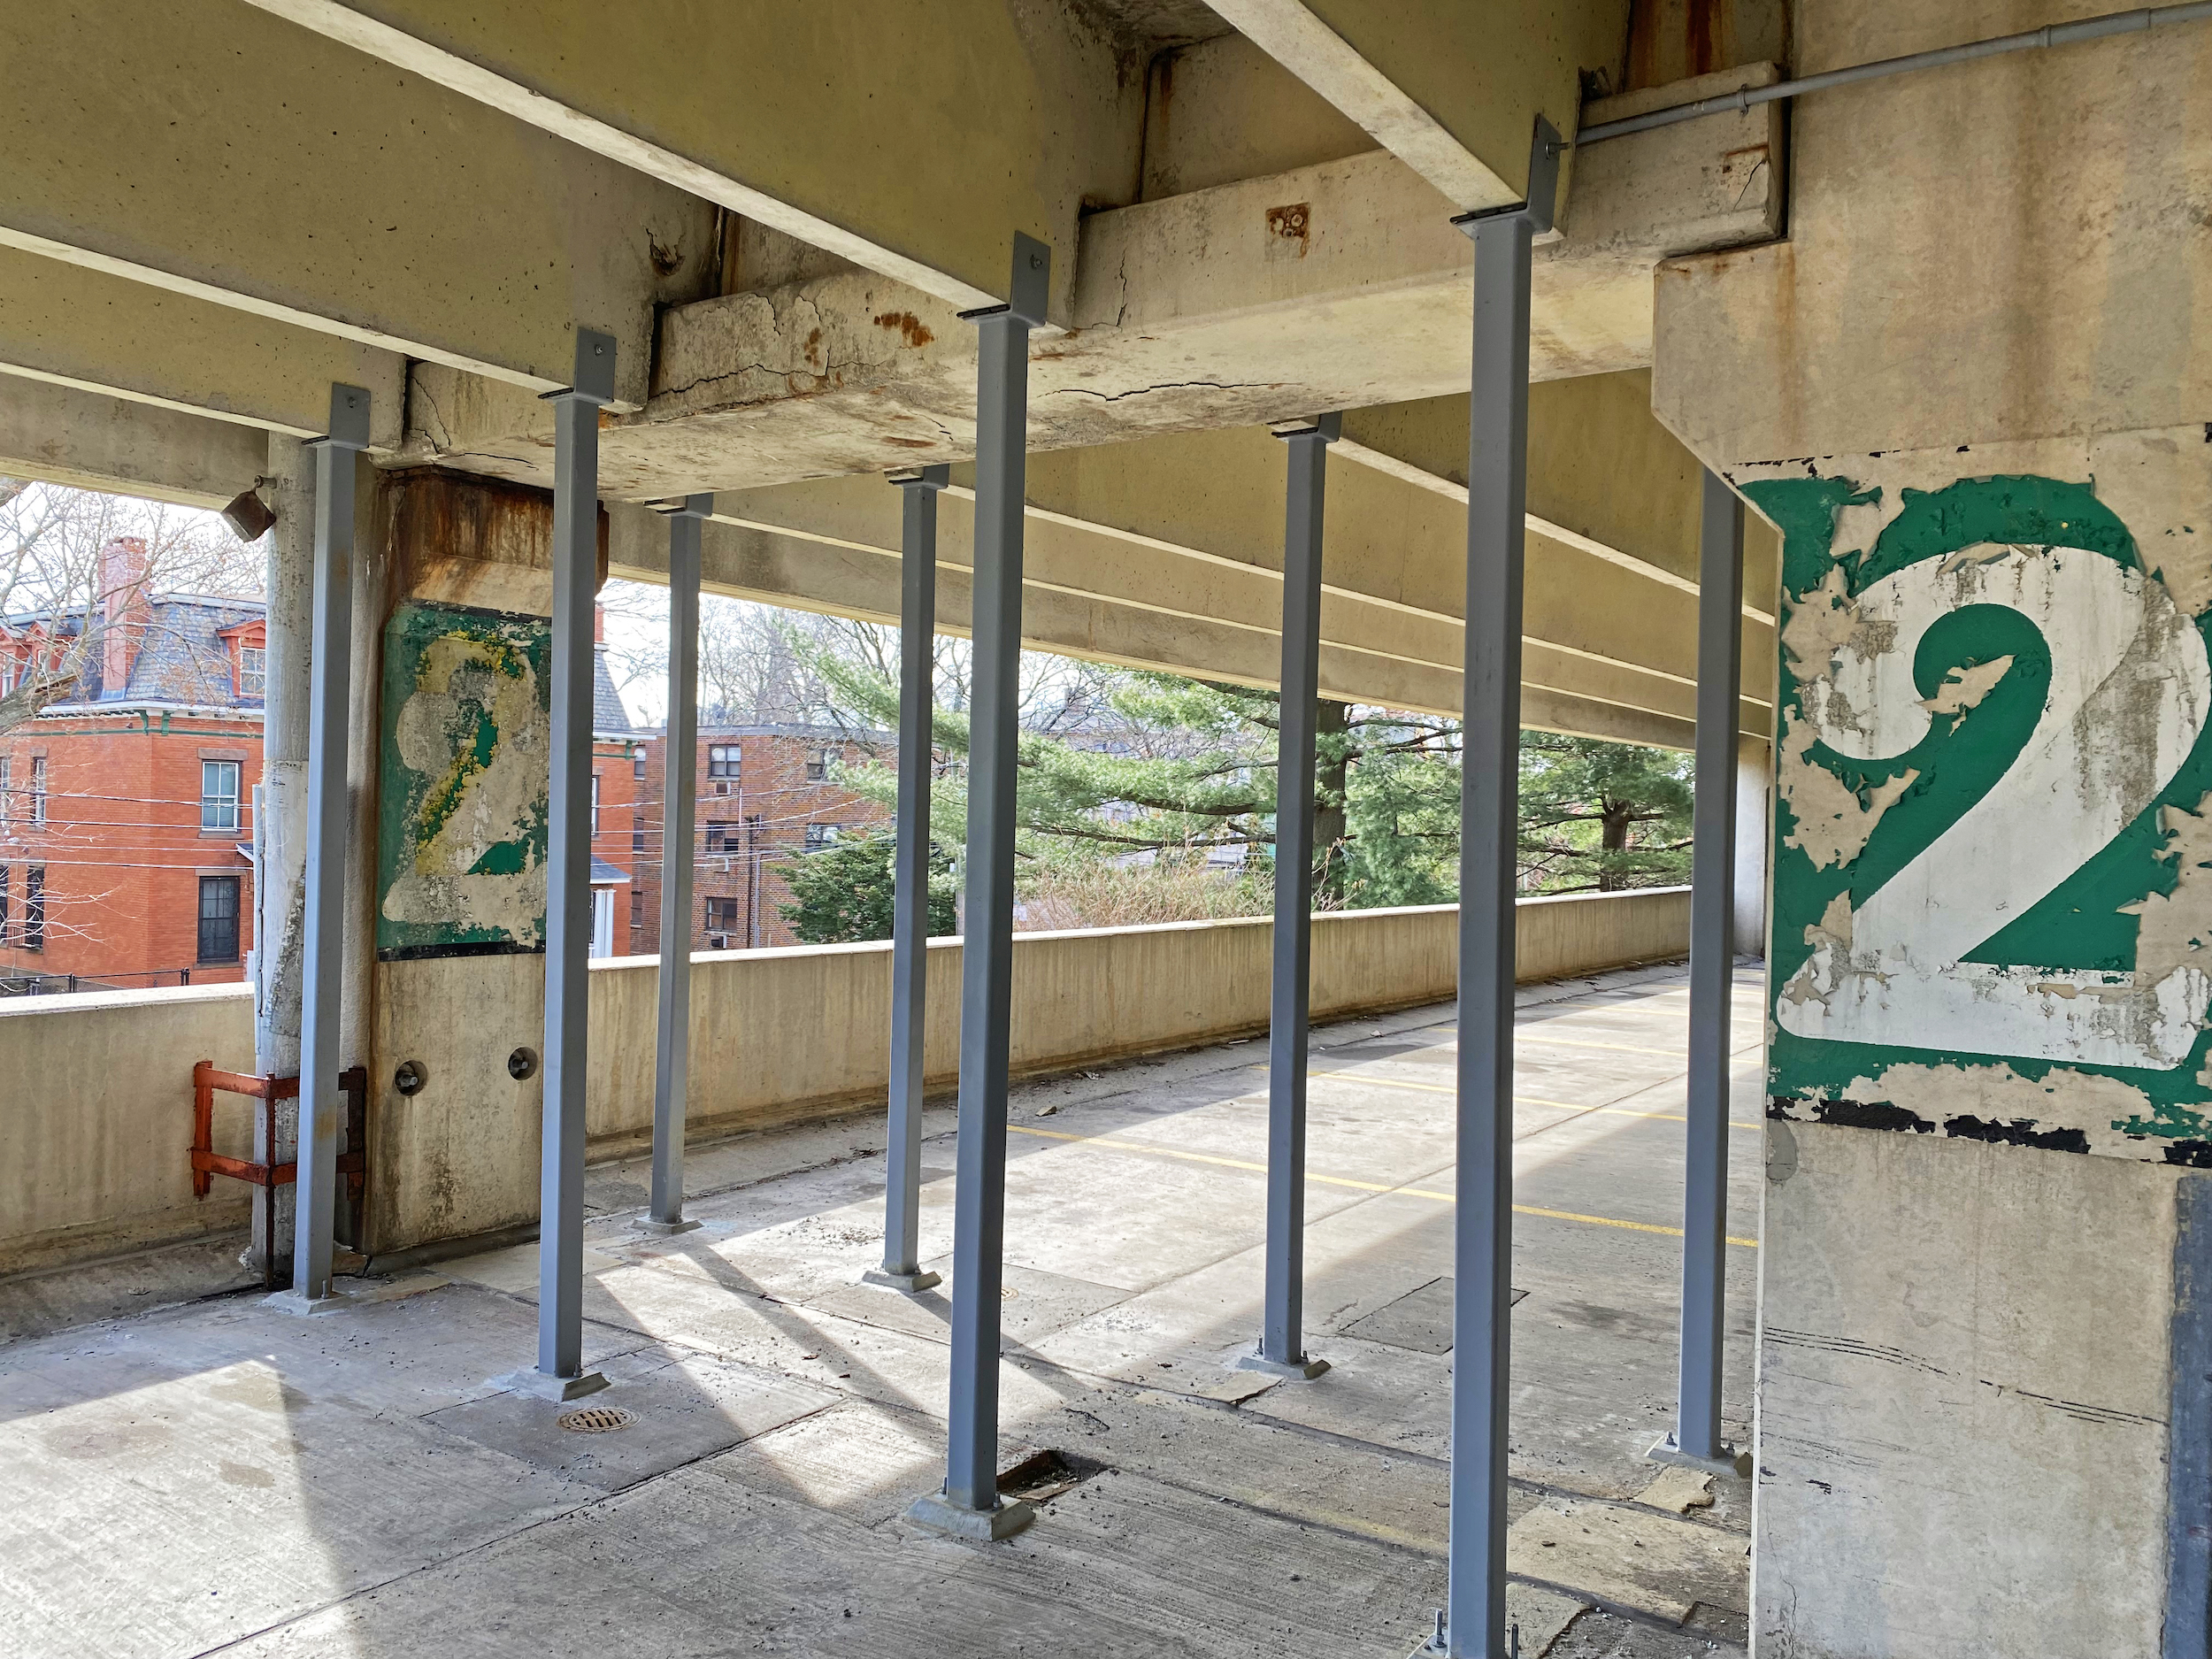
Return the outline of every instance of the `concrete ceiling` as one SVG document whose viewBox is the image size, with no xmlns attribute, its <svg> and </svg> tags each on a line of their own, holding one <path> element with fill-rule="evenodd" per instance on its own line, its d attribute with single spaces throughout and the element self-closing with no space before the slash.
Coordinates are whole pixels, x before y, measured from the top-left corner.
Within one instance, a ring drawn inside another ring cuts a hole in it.
<svg viewBox="0 0 2212 1659">
<path fill-rule="evenodd" d="M 96 88 L 69 71 L 19 78 L 0 137 L 0 465 L 182 499 L 221 498 L 261 432 L 319 432 L 333 380 L 369 388 L 379 458 L 545 484 L 552 449 L 544 392 L 565 384 L 579 324 L 615 334 L 618 394 L 603 436 L 602 493 L 629 503 L 707 489 L 745 500 L 731 527 L 806 546 L 772 590 L 784 603 L 869 608 L 827 573 L 820 530 L 773 507 L 773 488 L 964 457 L 972 444 L 973 331 L 958 314 L 1002 291 L 1012 228 L 1044 234 L 1056 250 L 1051 320 L 1033 349 L 1032 450 L 1140 458 L 1161 478 L 1205 464 L 1210 435 L 1259 426 L 1331 408 L 1375 411 L 1354 443 L 1371 511 L 1420 528 L 1418 546 L 1369 549 L 1339 580 L 1340 690 L 1420 706 L 1451 706 L 1457 664 L 1451 581 L 1416 603 L 1394 597 L 1403 561 L 1455 559 L 1453 421 L 1423 407 L 1464 399 L 1471 254 L 1453 212 L 1514 199 L 1536 112 L 1573 127 L 1582 69 L 1621 59 L 1625 0 L 1582 0 L 1480 19 L 1440 6 L 1408 23 L 1387 1 L 966 0 L 958 19 L 921 5 L 911 27 L 863 27 L 843 8 L 802 8 L 764 34 L 729 11 L 645 0 L 618 32 L 585 0 L 81 0 L 58 17 L 0 16 L 0 46 L 14 61 L 103 65 Z M 1779 229 L 1780 117 L 1764 108 L 1594 150 L 1570 173 L 1560 239 L 1540 252 L 1531 355 L 1540 381 L 1623 375 L 1650 362 L 1653 266 L 1670 255 L 1768 240 Z M 1200 636 L 1227 626 L 1264 675 L 1265 587 L 1218 572 L 1263 566 L 1274 511 L 1234 534 L 1194 514 L 1133 530 L 1098 502 L 1146 499 L 1141 480 L 1078 505 L 1032 496 L 1048 536 L 1105 537 L 1114 560 L 1071 556 L 1064 600 L 1118 618 L 1059 631 L 1057 647 L 1202 670 L 1225 660 Z M 1532 521 L 1552 567 L 1665 611 L 1687 587 L 1681 492 L 1634 498 L 1615 469 L 1595 469 Z M 1678 641 L 1578 642 L 1564 619 L 1530 636 L 1558 692 L 1624 710 L 1671 734 L 1682 703 Z M 1638 380 L 1621 431 L 1678 471 Z M 749 65 L 744 100 L 695 65 L 726 57 Z M 1197 600 L 1145 611 L 1145 586 L 1186 587 L 1203 566 Z M 796 257 L 733 261 L 746 226 Z"/>
</svg>

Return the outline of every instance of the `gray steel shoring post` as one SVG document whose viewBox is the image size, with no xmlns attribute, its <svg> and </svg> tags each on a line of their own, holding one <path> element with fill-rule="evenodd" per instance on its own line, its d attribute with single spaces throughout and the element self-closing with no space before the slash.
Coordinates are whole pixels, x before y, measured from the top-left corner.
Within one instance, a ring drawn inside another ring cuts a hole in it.
<svg viewBox="0 0 2212 1659">
<path fill-rule="evenodd" d="M 1505 1558 L 1509 1355 L 1517 795 L 1532 236 L 1550 227 L 1561 141 L 1540 115 L 1535 124 L 1526 203 L 1517 208 L 1461 219 L 1475 241 L 1460 879 L 1454 1327 L 1446 1652 L 1455 1659 L 1502 1659 L 1508 1651 Z"/>
<path fill-rule="evenodd" d="M 692 1230 L 700 1224 L 683 1217 L 683 1179 L 687 1089 L 690 955 L 694 870 L 693 833 L 696 795 L 697 659 L 703 522 L 712 511 L 714 495 L 708 492 L 686 497 L 670 514 L 669 710 L 665 735 L 662 822 L 662 878 L 653 1154 L 649 1211 L 640 1230 L 664 1233 Z"/>
<path fill-rule="evenodd" d="M 371 397 L 366 389 L 333 385 L 329 434 L 315 443 L 314 565 L 311 654 L 299 1111 L 295 1198 L 293 1300 L 311 1305 L 330 1294 L 337 1142 L 343 1113 L 339 1058 L 349 819 L 347 768 L 357 455 L 369 445 Z"/>
<path fill-rule="evenodd" d="M 1028 1504 L 999 1502 L 996 1472 L 1009 1048 L 1025 449 L 1027 347 L 1031 328 L 1044 319 L 1051 250 L 1026 235 L 1015 235 L 1010 305 L 980 314 L 973 555 L 972 732 L 969 773 L 966 932 L 964 945 L 948 1462 L 943 1493 L 918 1500 L 910 1513 L 925 1524 L 979 1538 L 1007 1537 L 1034 1517 Z"/>
<path fill-rule="evenodd" d="M 1288 449 L 1278 764 L 1270 1047 L 1266 1240 L 1263 1326 L 1258 1355 L 1239 1359 L 1239 1367 L 1306 1378 L 1320 1375 L 1329 1363 L 1307 1356 L 1302 1341 L 1302 1293 L 1307 1093 L 1317 706 L 1326 446 L 1340 434 L 1340 417 L 1331 413 L 1309 428 L 1280 433 Z"/>
<path fill-rule="evenodd" d="M 910 1292 L 939 1284 L 939 1274 L 923 1271 L 918 1262 L 918 1216 L 926 1013 L 931 787 L 933 745 L 933 661 L 938 495 L 949 483 L 949 466 L 931 465 L 892 476 L 902 493 L 901 675 L 896 809 L 893 975 L 885 1236 L 881 1268 L 866 1277 Z"/>
<path fill-rule="evenodd" d="M 598 411 L 612 397 L 616 343 L 611 335 L 578 328 L 574 385 L 549 397 L 556 414 L 550 749 L 541 1198 L 538 1389 L 566 1398 L 605 1385 L 603 1378 L 581 1376 L 581 1270 L 588 954 L 591 902 L 589 881 L 592 718 L 595 676 L 594 606 L 596 588 Z"/>
<path fill-rule="evenodd" d="M 1693 876 L 1681 1338 L 1678 1409 L 1676 1429 L 1652 1448 L 1653 1457 L 1719 1470 L 1738 1470 L 1739 1453 L 1721 1440 L 1729 1098 L 1728 1059 L 1732 979 L 1743 504 L 1727 483 L 1708 470 L 1703 476 L 1693 843 Z"/>
</svg>

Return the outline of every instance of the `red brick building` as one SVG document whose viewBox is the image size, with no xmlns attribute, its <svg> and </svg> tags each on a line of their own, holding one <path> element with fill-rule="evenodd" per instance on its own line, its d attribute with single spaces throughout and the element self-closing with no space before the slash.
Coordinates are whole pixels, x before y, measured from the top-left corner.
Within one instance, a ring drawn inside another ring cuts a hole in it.
<svg viewBox="0 0 2212 1659">
<path fill-rule="evenodd" d="M 635 864 L 648 835 L 641 803 L 648 770 L 647 749 L 655 734 L 635 729 L 609 672 L 604 650 L 604 611 L 598 607 L 594 617 L 597 649 L 594 703 L 592 879 L 594 902 L 591 954 L 594 957 L 634 954 L 640 890 L 634 885 Z"/>
<path fill-rule="evenodd" d="M 887 752 L 893 741 L 887 733 L 856 737 L 838 728 L 777 725 L 701 726 L 697 743 L 692 938 L 694 949 L 780 946 L 799 943 L 780 911 L 792 898 L 785 876 L 792 863 L 854 829 L 888 824 L 891 814 L 836 782 L 836 769 Z M 630 952 L 657 954 L 661 896 L 662 804 L 665 797 L 666 737 L 655 732 L 643 745 Z"/>
<path fill-rule="evenodd" d="M 104 550 L 101 588 L 72 694 L 0 737 L 0 995 L 239 981 L 254 943 L 254 791 L 261 778 L 265 655 L 265 611 L 261 601 L 152 592 L 143 542 L 124 538 Z M 634 731 L 601 653 L 594 694 L 594 955 L 619 955 L 632 947 L 633 861 L 645 834 L 638 804 L 647 733 Z M 33 667 L 62 664 L 84 637 L 88 618 L 81 611 L 0 617 L 0 696 L 19 685 Z"/>
<path fill-rule="evenodd" d="M 265 638 L 262 604 L 256 601 L 151 591 L 143 542 L 123 538 L 104 551 L 100 604 L 93 609 L 0 618 L 0 695 L 19 684 L 35 664 L 59 664 L 81 642 L 76 687 L 64 699 L 0 737 L 0 992 L 119 987 L 239 980 L 253 941 L 252 794 L 260 776 Z"/>
</svg>

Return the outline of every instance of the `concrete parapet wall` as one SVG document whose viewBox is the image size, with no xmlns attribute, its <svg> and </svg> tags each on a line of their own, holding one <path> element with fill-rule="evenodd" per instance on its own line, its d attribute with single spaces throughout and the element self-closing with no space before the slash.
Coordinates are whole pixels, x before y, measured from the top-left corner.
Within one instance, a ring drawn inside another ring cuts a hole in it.
<svg viewBox="0 0 2212 1659">
<path fill-rule="evenodd" d="M 219 1178 L 209 1198 L 193 1198 L 188 1165 L 193 1062 L 251 1070 L 253 1002 L 246 987 L 40 998 L 0 1008 L 0 1273 L 243 1225 L 248 1188 Z M 543 958 L 519 956 L 380 964 L 371 1101 L 370 1248 L 381 1254 L 534 1222 L 538 1194 L 540 1079 L 512 1080 L 504 1062 L 514 1041 L 538 1044 Z M 707 1136 L 829 1115 L 883 1096 L 887 1063 L 890 948 L 879 943 L 698 954 L 694 957 L 690 1126 Z M 1012 1066 L 1018 1075 L 1252 1034 L 1267 1026 L 1271 925 L 1263 919 L 1017 935 Z M 1432 907 L 1322 915 L 1315 923 L 1312 1008 L 1316 1020 L 1448 1000 L 1455 989 L 1456 909 Z M 1684 954 L 1689 928 L 1686 889 L 1525 900 L 1518 911 L 1521 978 L 1538 980 Z M 650 1139 L 657 1024 L 657 962 L 644 957 L 593 964 L 588 1125 L 595 1155 L 614 1154 Z M 932 943 L 927 1065 L 933 1087 L 956 1082 L 961 946 L 948 939 Z M 218 1149 L 248 1152 L 247 1102 L 218 1099 Z M 419 1094 L 403 1098 L 390 1087 L 391 1056 L 416 1061 L 429 1080 Z"/>
<path fill-rule="evenodd" d="M 879 942 L 694 956 L 689 1121 L 695 1132 L 752 1128 L 813 1116 L 885 1093 L 890 1014 L 890 945 Z M 1272 923 L 1261 918 L 1016 934 L 1010 1065 L 1016 1076 L 1254 1034 L 1268 1026 Z M 1310 1006 L 1315 1021 L 1448 1000 L 1456 993 L 1456 906 L 1325 913 L 1315 918 Z M 1687 888 L 1525 899 L 1518 909 L 1519 978 L 1527 982 L 1685 954 L 1688 930 Z M 657 972 L 652 960 L 620 959 L 594 964 L 588 1133 L 600 1147 L 650 1139 Z M 932 1088 L 957 1084 L 961 945 L 949 938 L 931 942 L 926 1067 Z"/>
<path fill-rule="evenodd" d="M 250 986 L 232 985 L 21 998 L 0 1002 L 0 1273 L 97 1256 L 247 1225 L 250 1212 L 250 1187 L 219 1178 L 208 1198 L 195 1199 L 188 1156 L 192 1133 L 192 1066 L 203 1058 L 239 1072 L 254 1069 L 253 1000 Z M 252 1156 L 250 1100 L 217 1096 L 215 1148 L 240 1157 Z"/>
</svg>

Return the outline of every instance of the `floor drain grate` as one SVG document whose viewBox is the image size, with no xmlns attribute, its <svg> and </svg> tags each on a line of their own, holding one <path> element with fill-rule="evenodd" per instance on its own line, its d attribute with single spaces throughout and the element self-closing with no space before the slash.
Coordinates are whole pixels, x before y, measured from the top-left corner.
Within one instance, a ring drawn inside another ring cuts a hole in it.
<svg viewBox="0 0 2212 1659">
<path fill-rule="evenodd" d="M 564 1430 L 582 1433 L 595 1433 L 611 1432 L 626 1428 L 637 1421 L 633 1413 L 617 1407 L 595 1406 L 567 1412 L 557 1418 L 557 1425 Z"/>
</svg>

